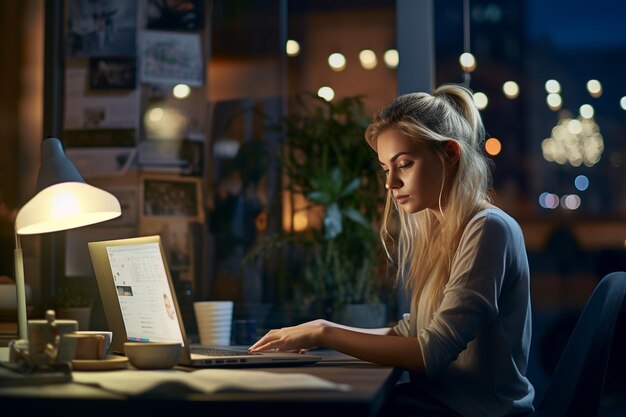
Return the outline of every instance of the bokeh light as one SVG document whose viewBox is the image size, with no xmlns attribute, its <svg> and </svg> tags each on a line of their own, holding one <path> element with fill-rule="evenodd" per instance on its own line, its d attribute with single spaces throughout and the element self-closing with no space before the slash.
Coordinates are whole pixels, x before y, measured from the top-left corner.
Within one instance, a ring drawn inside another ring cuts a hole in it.
<svg viewBox="0 0 626 417">
<path fill-rule="evenodd" d="M 561 165 L 568 164 L 577 167 L 583 164 L 589 167 L 593 166 L 599 161 L 604 149 L 604 142 L 598 126 L 593 119 L 587 119 L 580 117 L 573 119 L 566 117 L 561 118 L 558 123 L 552 130 L 551 137 L 543 140 L 541 144 L 543 156 L 546 161 L 555 162 Z"/>
<path fill-rule="evenodd" d="M 586 87 L 590 95 L 595 98 L 600 97 L 602 94 L 602 86 L 600 82 L 596 79 L 592 79 L 587 82 Z"/>
<path fill-rule="evenodd" d="M 553 209 L 557 208 L 559 204 L 559 197 L 555 194 L 554 194 L 547 192 L 543 192 L 539 197 L 539 204 L 542 208 Z"/>
<path fill-rule="evenodd" d="M 488 98 L 485 93 L 480 92 L 477 92 L 473 95 L 473 99 L 476 106 L 479 110 L 483 110 L 487 107 L 488 103 Z"/>
<path fill-rule="evenodd" d="M 464 52 L 466 53 L 461 54 L 459 58 L 459 62 L 463 70 L 467 72 L 471 72 L 475 70 L 476 68 L 476 60 L 473 54 L 472 54 L 468 52 Z"/>
<path fill-rule="evenodd" d="M 145 131 L 146 137 L 156 140 L 179 140 L 183 138 L 188 127 L 189 123 L 189 117 L 183 112 L 176 108 L 159 106 L 155 106 L 147 109 L 143 119 L 143 124 Z"/>
<path fill-rule="evenodd" d="M 558 94 L 561 92 L 561 88 L 560 84 L 557 80 L 551 79 L 545 82 L 545 89 L 547 93 L 552 94 Z"/>
<path fill-rule="evenodd" d="M 501 151 L 502 147 L 501 143 L 497 138 L 494 137 L 488 138 L 485 143 L 485 150 L 489 155 L 494 156 L 498 155 Z"/>
<path fill-rule="evenodd" d="M 593 117 L 595 113 L 594 107 L 588 104 L 584 104 L 579 108 L 579 112 L 582 117 L 588 119 L 593 118 Z"/>
<path fill-rule="evenodd" d="M 176 98 L 181 99 L 187 98 L 191 93 L 191 90 L 189 86 L 185 84 L 177 84 L 173 89 L 172 93 Z"/>
<path fill-rule="evenodd" d="M 362 50 L 359 54 L 359 58 L 361 65 L 364 69 L 370 70 L 375 68 L 377 65 L 377 59 L 376 55 L 372 50 L 366 49 Z"/>
<path fill-rule="evenodd" d="M 397 50 L 393 49 L 390 49 L 384 52 L 383 58 L 386 65 L 388 67 L 392 69 L 396 68 L 399 64 L 399 54 Z"/>
<path fill-rule="evenodd" d="M 561 206 L 567 209 L 571 210 L 575 210 L 579 208 L 581 203 L 581 200 L 579 196 L 575 194 L 571 194 L 569 195 L 565 195 L 561 197 Z"/>
<path fill-rule="evenodd" d="M 322 86 L 318 91 L 318 96 L 322 98 L 328 102 L 332 101 L 335 95 L 334 91 L 331 87 L 327 86 Z"/>
<path fill-rule="evenodd" d="M 300 46 L 298 42 L 294 40 L 287 40 L 286 45 L 286 52 L 288 56 L 293 57 L 299 55 L 300 51 Z"/>
<path fill-rule="evenodd" d="M 344 55 L 340 53 L 333 53 L 329 56 L 328 61 L 328 63 L 332 70 L 339 72 L 340 71 L 344 70 L 346 66 L 346 59 Z"/>
<path fill-rule="evenodd" d="M 504 83 L 502 88 L 504 93 L 507 98 L 512 99 L 516 98 L 519 96 L 519 92 L 520 92 L 519 86 L 516 82 L 512 81 L 508 81 Z"/>
<path fill-rule="evenodd" d="M 562 99 L 560 95 L 556 93 L 551 93 L 546 97 L 546 101 L 550 109 L 554 111 L 559 110 L 561 109 L 562 103 Z"/>
<path fill-rule="evenodd" d="M 575 187 L 580 191 L 585 191 L 589 186 L 589 180 L 587 176 L 583 175 L 579 175 L 575 178 L 574 183 Z"/>
</svg>

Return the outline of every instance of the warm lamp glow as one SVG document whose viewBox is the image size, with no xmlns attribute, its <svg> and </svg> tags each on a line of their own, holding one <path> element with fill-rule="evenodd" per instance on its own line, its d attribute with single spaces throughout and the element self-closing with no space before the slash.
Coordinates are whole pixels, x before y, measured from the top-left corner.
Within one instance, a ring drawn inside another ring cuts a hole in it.
<svg viewBox="0 0 626 417">
<path fill-rule="evenodd" d="M 16 233 L 23 235 L 45 233 L 71 229 L 112 219 L 121 215 L 121 210 L 119 202 L 116 197 L 105 191 L 84 183 L 72 182 L 65 182 L 45 188 L 23 206 L 17 215 L 15 222 Z"/>
<path fill-rule="evenodd" d="M 56 195 L 52 196 L 52 200 L 50 206 L 50 210 L 52 217 L 59 219 L 76 216 L 79 212 L 79 203 L 76 198 L 77 196 L 69 192 L 61 191 Z"/>
</svg>

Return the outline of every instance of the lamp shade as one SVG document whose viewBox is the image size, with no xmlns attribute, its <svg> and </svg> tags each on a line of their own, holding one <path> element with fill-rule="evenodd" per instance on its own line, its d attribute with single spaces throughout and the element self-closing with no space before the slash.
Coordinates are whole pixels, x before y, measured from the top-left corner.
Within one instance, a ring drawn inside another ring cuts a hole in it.
<svg viewBox="0 0 626 417">
<path fill-rule="evenodd" d="M 70 160 L 66 158 L 60 140 L 56 138 L 47 138 L 42 142 L 41 159 L 41 165 L 37 181 L 37 194 L 22 207 L 15 218 L 15 229 L 17 234 L 23 235 L 45 233 L 71 229 L 109 220 L 121 215 L 121 208 L 119 202 L 115 196 L 108 192 L 92 186 L 86 183 Z"/>
<path fill-rule="evenodd" d="M 105 191 L 84 183 L 76 182 L 66 182 L 47 187 L 36 195 L 21 208 L 15 219 L 16 232 L 21 235 L 37 234 L 65 230 L 93 224 L 116 218 L 121 215 L 121 207 L 116 197 Z"/>
<path fill-rule="evenodd" d="M 57 138 L 49 137 L 42 142 L 41 149 L 41 165 L 38 174 L 36 188 L 37 193 L 52 185 L 65 182 L 85 182 L 83 178 L 70 160 L 65 155 L 61 141 Z"/>
</svg>

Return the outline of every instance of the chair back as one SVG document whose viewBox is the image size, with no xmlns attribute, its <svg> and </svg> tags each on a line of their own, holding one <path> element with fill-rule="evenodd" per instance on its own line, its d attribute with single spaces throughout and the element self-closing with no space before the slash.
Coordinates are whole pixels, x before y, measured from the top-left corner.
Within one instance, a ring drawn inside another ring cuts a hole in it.
<svg viewBox="0 0 626 417">
<path fill-rule="evenodd" d="M 605 276 L 596 287 L 581 314 L 563 351 L 543 397 L 536 405 L 533 417 L 546 416 L 556 417 L 567 416 L 597 416 L 604 388 L 604 383 L 616 325 L 626 296 L 626 272 L 614 272 Z"/>
</svg>

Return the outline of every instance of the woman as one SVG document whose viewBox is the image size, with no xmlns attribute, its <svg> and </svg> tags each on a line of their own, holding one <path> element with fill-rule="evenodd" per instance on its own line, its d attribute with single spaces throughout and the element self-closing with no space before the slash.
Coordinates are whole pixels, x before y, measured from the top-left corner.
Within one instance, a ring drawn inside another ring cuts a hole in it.
<svg viewBox="0 0 626 417">
<path fill-rule="evenodd" d="M 388 414 L 485 416 L 524 415 L 531 411 L 534 389 L 525 376 L 531 337 L 531 320 L 528 262 L 522 233 L 517 222 L 489 202 L 490 170 L 482 149 L 484 130 L 480 115 L 467 88 L 455 85 L 443 85 L 432 94 L 416 93 L 398 97 L 378 113 L 366 131 L 366 140 L 375 151 L 386 176 L 387 199 L 381 229 L 381 237 L 388 255 L 398 266 L 397 280 L 403 280 L 412 295 L 411 310 L 395 327 L 387 329 L 356 329 L 321 320 L 271 331 L 250 347 L 252 351 L 272 349 L 298 350 L 321 346 L 331 348 L 368 361 L 404 368 L 410 371 L 411 383 L 399 386 L 385 410 Z"/>
</svg>

